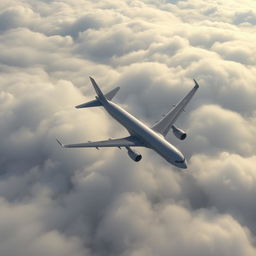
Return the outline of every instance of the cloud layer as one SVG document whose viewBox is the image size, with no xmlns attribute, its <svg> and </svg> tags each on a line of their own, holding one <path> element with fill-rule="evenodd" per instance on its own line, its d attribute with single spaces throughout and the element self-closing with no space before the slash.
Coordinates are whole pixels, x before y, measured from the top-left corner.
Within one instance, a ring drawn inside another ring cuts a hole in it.
<svg viewBox="0 0 256 256">
<path fill-rule="evenodd" d="M 207 3 L 201 0 L 185 1 L 64 1 L 11 0 L 0 2 L 0 112 L 1 134 L 0 159 L 1 166 L 0 193 L 0 255 L 32 255 L 91 255 L 95 256 L 108 255 L 138 256 L 149 255 L 221 255 L 255 255 L 256 209 L 253 202 L 256 195 L 255 144 L 256 73 L 255 42 L 255 2 L 251 0 Z M 102 139 L 125 135 L 126 131 L 107 116 L 102 109 L 75 110 L 73 106 L 87 101 L 95 96 L 88 80 L 89 75 L 94 77 L 105 92 L 118 84 L 121 88 L 115 100 L 136 116 L 150 125 L 156 121 L 193 86 L 192 78 L 196 78 L 202 86 L 183 115 L 176 124 L 189 132 L 186 142 L 180 142 L 171 133 L 167 138 L 188 157 L 189 169 L 182 173 L 151 151 L 142 148 L 143 160 L 137 164 L 133 163 L 124 152 L 117 149 L 95 150 L 61 150 L 55 142 L 56 136 L 67 142 Z"/>
</svg>

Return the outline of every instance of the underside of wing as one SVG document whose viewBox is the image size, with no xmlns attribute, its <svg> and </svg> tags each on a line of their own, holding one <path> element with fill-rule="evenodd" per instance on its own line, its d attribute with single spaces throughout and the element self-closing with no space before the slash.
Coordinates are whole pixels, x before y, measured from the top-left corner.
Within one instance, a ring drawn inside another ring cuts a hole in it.
<svg viewBox="0 0 256 256">
<path fill-rule="evenodd" d="M 129 136 L 127 137 L 116 139 L 112 139 L 101 141 L 91 142 L 89 141 L 84 143 L 74 144 L 62 144 L 58 139 L 57 141 L 62 147 L 69 148 L 89 148 L 93 147 L 97 148 L 104 147 L 128 147 L 145 146 L 145 144 L 137 138 L 133 136 Z"/>
<path fill-rule="evenodd" d="M 195 85 L 191 91 L 172 109 L 159 121 L 152 127 L 152 129 L 160 133 L 165 136 L 166 136 L 168 132 L 176 120 L 179 116 L 184 110 L 184 109 L 195 93 L 199 86 L 198 84 L 194 79 Z"/>
</svg>

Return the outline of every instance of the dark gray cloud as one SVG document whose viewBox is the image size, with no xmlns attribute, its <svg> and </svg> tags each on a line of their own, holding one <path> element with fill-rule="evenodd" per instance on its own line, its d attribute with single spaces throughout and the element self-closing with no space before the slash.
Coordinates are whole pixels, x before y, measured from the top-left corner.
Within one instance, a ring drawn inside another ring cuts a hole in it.
<svg viewBox="0 0 256 256">
<path fill-rule="evenodd" d="M 207 3 L 201 0 L 181 1 L 56 1 L 13 0 L 0 2 L 0 124 L 1 145 L 0 150 L 0 255 L 8 256 L 23 255 L 128 255 L 140 256 L 145 255 L 255 255 L 255 208 L 253 203 L 255 196 L 255 96 L 255 32 L 253 8 L 256 4 L 250 0 L 233 2 L 232 7 L 225 3 Z M 88 79 L 89 75 L 95 77 L 104 92 L 117 85 L 122 87 L 115 100 L 150 125 L 156 121 L 193 86 L 192 78 L 196 78 L 202 86 L 188 108 L 176 124 L 189 132 L 186 142 L 180 142 L 171 134 L 167 137 L 188 156 L 189 169 L 181 173 L 149 149 L 139 149 L 143 155 L 143 161 L 136 164 L 129 159 L 125 151 L 116 149 L 94 150 L 62 150 L 55 141 L 56 136 L 64 142 L 75 142 L 121 136 L 126 134 L 125 130 L 107 116 L 102 109 L 75 110 L 74 106 L 95 97 Z"/>
</svg>

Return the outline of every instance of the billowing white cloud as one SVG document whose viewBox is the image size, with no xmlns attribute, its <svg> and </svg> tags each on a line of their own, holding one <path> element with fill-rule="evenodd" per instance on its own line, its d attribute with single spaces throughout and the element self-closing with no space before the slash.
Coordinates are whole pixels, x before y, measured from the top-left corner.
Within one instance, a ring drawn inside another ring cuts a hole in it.
<svg viewBox="0 0 256 256">
<path fill-rule="evenodd" d="M 192 173 L 204 193 L 206 193 L 209 201 L 222 212 L 230 214 L 237 218 L 241 223 L 245 224 L 255 233 L 255 224 L 254 226 L 255 218 L 255 206 L 251 203 L 256 194 L 255 187 L 256 178 L 255 173 L 255 156 L 247 157 L 243 157 L 237 154 L 234 154 L 223 152 L 214 157 L 210 157 L 203 155 L 196 155 L 192 157 L 191 166 Z M 206 167 L 201 163 L 207 163 L 207 169 Z"/>
<path fill-rule="evenodd" d="M 111 245 L 110 249 L 116 254 L 133 255 L 205 255 L 216 255 L 214 254 L 225 255 L 231 254 L 238 255 L 253 255 L 256 251 L 250 244 L 249 236 L 248 232 L 235 221 L 232 217 L 225 215 L 220 216 L 213 211 L 201 210 L 192 213 L 181 206 L 170 203 L 162 207 L 158 205 L 153 206 L 141 195 L 126 195 L 116 202 L 111 211 L 107 213 L 103 223 L 102 228 L 99 232 L 100 243 Z M 108 236 L 109 230 L 112 230 L 113 235 Z M 104 250 L 108 249 L 107 246 Z"/>
<path fill-rule="evenodd" d="M 256 129 L 255 124 L 255 120 L 243 118 L 242 116 L 229 110 L 226 110 L 216 105 L 205 105 L 195 110 L 191 115 L 189 124 L 190 126 L 188 131 L 190 143 L 186 145 L 182 145 L 184 149 L 192 153 L 196 153 L 215 154 L 223 151 L 232 153 L 233 152 L 237 153 L 243 156 L 250 156 L 254 154 L 256 150 L 255 145 L 255 135 Z"/>
<path fill-rule="evenodd" d="M 255 208 L 253 203 L 255 196 L 255 115 L 256 99 L 255 26 L 255 2 L 251 0 L 216 2 L 208 3 L 202 0 L 184 1 L 107 1 L 86 1 L 68 0 L 56 1 L 12 0 L 0 2 L 0 134 L 1 138 L 0 155 L 1 170 L 0 189 L 0 255 L 7 255 L 125 255 L 221 255 L 255 255 Z M 73 107 L 94 97 L 94 92 L 88 80 L 89 75 L 94 77 L 105 92 L 117 85 L 122 87 L 115 100 L 136 116 L 150 125 L 156 121 L 193 86 L 192 78 L 196 78 L 202 86 L 185 112 L 176 124 L 189 132 L 186 142 L 180 142 L 171 134 L 167 137 L 188 157 L 189 169 L 181 173 L 149 149 L 140 149 L 144 159 L 137 164 L 131 161 L 123 150 L 109 149 L 97 151 L 92 149 L 62 150 L 54 139 L 59 138 L 64 142 L 75 142 L 102 139 L 125 135 L 126 131 L 104 113 L 101 108 L 78 110 Z"/>
</svg>

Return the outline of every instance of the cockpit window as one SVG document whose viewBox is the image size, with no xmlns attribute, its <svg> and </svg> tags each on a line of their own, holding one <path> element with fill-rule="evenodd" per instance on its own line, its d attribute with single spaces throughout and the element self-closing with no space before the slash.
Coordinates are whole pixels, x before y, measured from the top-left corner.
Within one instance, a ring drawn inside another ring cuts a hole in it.
<svg viewBox="0 0 256 256">
<path fill-rule="evenodd" d="M 176 160 L 175 163 L 184 163 L 185 162 L 185 158 L 182 160 Z"/>
</svg>

